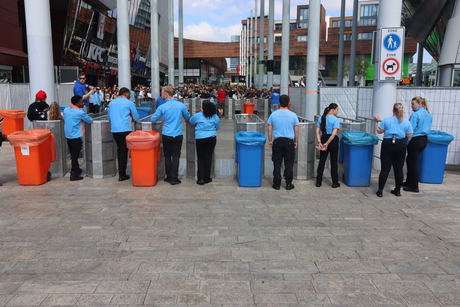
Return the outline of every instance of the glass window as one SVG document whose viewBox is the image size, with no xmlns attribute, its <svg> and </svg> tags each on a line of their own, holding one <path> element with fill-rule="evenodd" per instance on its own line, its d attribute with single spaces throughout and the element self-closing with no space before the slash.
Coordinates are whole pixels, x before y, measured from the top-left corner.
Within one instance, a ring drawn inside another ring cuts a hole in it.
<svg viewBox="0 0 460 307">
<path fill-rule="evenodd" d="M 376 25 L 377 23 L 377 18 L 364 18 L 360 19 L 360 25 L 363 26 L 367 26 Z"/>
<path fill-rule="evenodd" d="M 453 86 L 457 86 L 456 87 L 460 86 L 460 70 L 454 70 L 454 75 Z"/>
<path fill-rule="evenodd" d="M 282 37 L 280 36 L 275 36 L 275 43 L 281 43 L 282 41 Z"/>
<path fill-rule="evenodd" d="M 305 22 L 300 22 L 299 24 L 299 28 L 303 29 L 307 29 L 308 27 L 308 21 L 303 21 Z"/>
<path fill-rule="evenodd" d="M 367 40 L 372 39 L 373 37 L 373 33 L 358 33 L 358 39 Z"/>
<path fill-rule="evenodd" d="M 282 30 L 282 23 L 277 23 L 279 24 L 275 24 L 275 30 Z"/>
<path fill-rule="evenodd" d="M 363 17 L 377 16 L 378 6 L 378 4 L 369 4 L 365 5 L 361 5 L 361 9 L 360 16 Z"/>
<path fill-rule="evenodd" d="M 290 23 L 290 28 L 291 30 L 296 29 L 297 29 L 297 23 Z"/>
<path fill-rule="evenodd" d="M 299 14 L 299 19 L 302 20 L 308 20 L 308 8 L 303 8 L 305 9 L 300 9 Z"/>
<path fill-rule="evenodd" d="M 307 42 L 308 40 L 308 39 L 307 35 L 301 35 L 297 36 L 297 38 L 298 42 Z"/>
</svg>

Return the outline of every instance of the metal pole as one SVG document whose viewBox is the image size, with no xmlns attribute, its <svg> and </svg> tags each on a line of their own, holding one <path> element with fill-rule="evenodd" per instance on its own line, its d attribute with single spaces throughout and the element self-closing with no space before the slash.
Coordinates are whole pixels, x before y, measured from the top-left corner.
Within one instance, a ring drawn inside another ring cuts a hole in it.
<svg viewBox="0 0 460 307">
<path fill-rule="evenodd" d="M 129 27 L 128 4 L 128 0 L 117 0 L 117 35 L 118 57 L 118 84 L 119 88 L 124 87 L 131 88 L 131 82 L 130 59 L 130 46 Z"/>
<path fill-rule="evenodd" d="M 156 99 L 160 96 L 160 92 L 159 85 L 160 87 L 159 68 L 159 37 L 158 14 L 158 0 L 151 0 L 151 61 L 151 78 L 152 90 L 151 88 L 152 97 Z"/>
<path fill-rule="evenodd" d="M 56 92 L 54 76 L 53 54 L 50 9 L 49 0 L 24 0 L 26 21 L 29 71 L 30 85 L 30 102 L 34 101 L 36 93 L 40 90 L 46 91 L 48 102 L 56 101 Z"/>
<path fill-rule="evenodd" d="M 290 0 L 283 0 L 283 4 L 282 27 L 282 43 L 281 66 L 281 75 L 280 94 L 282 95 L 284 94 L 289 95 L 289 49 L 290 15 Z"/>
<path fill-rule="evenodd" d="M 174 0 L 169 0 L 168 4 L 168 83 L 172 86 L 174 86 L 175 75 L 174 77 L 175 72 L 174 65 Z"/>
<path fill-rule="evenodd" d="M 254 41 L 253 30 L 254 26 L 253 11 L 252 9 L 250 14 L 251 22 L 250 35 L 249 39 L 250 41 L 250 45 L 249 68 L 249 75 L 248 86 L 251 87 L 252 87 L 252 79 L 253 73 L 252 75 L 253 57 L 254 44 L 253 46 Z"/>
<path fill-rule="evenodd" d="M 258 47 L 257 43 L 258 27 L 257 21 L 258 11 L 258 2 L 259 1 L 255 0 L 255 5 L 254 24 L 254 32 L 255 30 L 254 39 L 254 47 L 253 60 L 254 58 L 253 65 L 253 72 L 254 80 L 253 84 L 256 88 L 257 86 L 255 80 L 255 78 L 257 74 L 257 61 L 258 55 L 257 57 L 258 51 L 257 52 Z"/>
<path fill-rule="evenodd" d="M 422 86 L 422 82 L 423 78 L 422 74 L 423 62 L 423 51 L 424 49 L 422 44 L 420 42 L 418 45 L 418 57 L 417 61 L 416 78 L 416 86 Z"/>
<path fill-rule="evenodd" d="M 178 83 L 179 81 L 179 87 L 183 87 L 184 85 L 184 57 L 183 52 L 184 54 L 183 47 L 183 0 L 179 0 L 179 36 L 178 57 L 178 62 L 179 78 Z"/>
<path fill-rule="evenodd" d="M 272 61 L 273 61 L 274 57 L 274 0 L 269 0 L 269 15 L 268 36 L 268 55 L 267 60 Z M 273 71 L 267 71 L 267 88 L 269 89 L 273 87 Z M 270 66 L 273 67 L 273 65 Z"/>
<path fill-rule="evenodd" d="M 345 14 L 345 6 L 346 0 L 342 0 L 341 4 L 340 27 L 339 45 L 338 62 L 337 82 L 337 86 L 343 86 L 343 69 L 344 47 L 344 36 Z"/>
<path fill-rule="evenodd" d="M 318 95 L 317 93 L 318 85 L 319 50 L 320 36 L 320 10 L 321 4 L 320 0 L 310 0 L 308 24 L 308 45 L 307 56 L 306 79 L 306 105 L 304 117 L 309 120 L 314 120 L 314 116 L 318 113 L 317 107 Z"/>
<path fill-rule="evenodd" d="M 355 86 L 355 79 L 356 57 L 356 51 L 357 33 L 357 29 L 358 7 L 358 0 L 354 0 L 353 11 L 352 33 L 352 38 L 350 56 L 350 60 L 349 81 L 349 86 Z"/>
<path fill-rule="evenodd" d="M 260 3 L 260 32 L 259 53 L 259 59 L 261 62 L 264 61 L 264 50 L 265 50 L 264 46 L 265 26 L 264 28 L 265 20 L 264 15 L 265 11 L 264 4 L 265 0 L 261 0 Z M 265 65 L 264 63 L 260 63 L 258 67 L 259 75 L 258 80 L 259 78 L 258 87 L 260 91 L 263 88 L 264 82 L 264 71 Z"/>
</svg>

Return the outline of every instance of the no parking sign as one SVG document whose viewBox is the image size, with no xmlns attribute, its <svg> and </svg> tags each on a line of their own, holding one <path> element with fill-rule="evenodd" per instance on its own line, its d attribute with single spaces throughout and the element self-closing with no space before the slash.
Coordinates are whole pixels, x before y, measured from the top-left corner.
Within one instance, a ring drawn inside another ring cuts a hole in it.
<svg viewBox="0 0 460 307">
<path fill-rule="evenodd" d="M 380 32 L 380 51 L 379 74 L 379 81 L 402 81 L 402 65 L 404 50 L 404 27 L 399 27 L 393 28 L 381 28 Z"/>
</svg>

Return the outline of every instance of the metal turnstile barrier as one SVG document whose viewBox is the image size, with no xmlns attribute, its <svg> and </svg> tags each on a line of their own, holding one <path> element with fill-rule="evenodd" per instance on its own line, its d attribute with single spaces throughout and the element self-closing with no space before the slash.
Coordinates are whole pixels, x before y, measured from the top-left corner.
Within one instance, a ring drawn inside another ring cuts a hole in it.
<svg viewBox="0 0 460 307">
<path fill-rule="evenodd" d="M 63 177 L 69 170 L 67 162 L 71 160 L 67 160 L 68 150 L 67 141 L 65 137 L 64 126 L 64 120 L 48 120 L 46 121 L 33 121 L 32 124 L 33 129 L 44 129 L 51 130 L 55 140 L 56 158 L 55 162 L 51 162 L 50 171 L 52 178 Z"/>
<path fill-rule="evenodd" d="M 160 120 L 155 123 L 151 122 L 149 118 L 153 115 L 149 115 L 149 116 L 142 118 L 135 122 L 135 131 L 139 130 L 156 131 L 160 134 L 160 137 L 162 134 L 162 130 L 163 124 Z M 164 178 L 165 176 L 164 156 L 163 149 L 163 144 L 160 140 L 160 157 L 161 157 L 160 161 L 157 166 L 157 174 L 158 178 Z"/>
<path fill-rule="evenodd" d="M 112 135 L 110 123 L 107 116 L 102 116 L 93 118 L 93 123 L 89 124 L 85 123 L 85 138 L 86 173 L 88 177 L 98 179 L 116 176 L 117 170 L 117 146 Z"/>
<path fill-rule="evenodd" d="M 305 180 L 309 179 L 314 178 L 315 174 L 314 173 L 316 142 L 316 138 L 315 134 L 316 128 L 316 123 L 301 117 L 298 117 L 300 123 L 299 127 L 300 129 L 300 133 L 296 151 L 296 154 L 294 166 L 294 179 L 299 180 Z"/>
<path fill-rule="evenodd" d="M 234 133 L 236 134 L 237 132 L 244 131 L 257 131 L 262 133 L 265 134 L 265 130 L 266 124 L 263 120 L 256 115 L 254 114 L 236 114 L 234 118 Z"/>
</svg>

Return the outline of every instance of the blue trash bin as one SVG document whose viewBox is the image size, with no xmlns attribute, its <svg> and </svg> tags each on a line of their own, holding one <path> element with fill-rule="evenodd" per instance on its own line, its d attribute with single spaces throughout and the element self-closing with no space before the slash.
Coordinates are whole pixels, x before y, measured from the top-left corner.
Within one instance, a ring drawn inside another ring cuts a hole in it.
<svg viewBox="0 0 460 307">
<path fill-rule="evenodd" d="M 446 159 L 448 146 L 454 138 L 452 135 L 438 130 L 431 130 L 428 136 L 428 143 L 426 148 L 419 154 L 418 159 L 419 178 L 419 182 L 426 183 L 442 184 L 443 182 Z"/>
<path fill-rule="evenodd" d="M 136 108 L 137 110 L 139 115 L 139 119 L 145 118 L 146 117 L 151 114 L 152 108 L 148 107 L 138 107 Z M 143 120 L 146 121 L 148 120 Z"/>
<path fill-rule="evenodd" d="M 263 155 L 266 138 L 264 134 L 260 132 L 247 131 L 236 132 L 235 139 L 236 149 L 235 156 L 235 160 L 238 165 L 238 183 L 240 187 L 260 187 L 262 183 L 263 161 L 264 159 Z"/>
<path fill-rule="evenodd" d="M 368 133 L 360 131 L 346 131 L 342 133 L 340 157 L 339 162 L 343 163 L 344 177 L 344 182 L 349 186 L 369 186 L 371 177 L 372 168 L 373 148 L 378 142 L 378 137 Z"/>
</svg>

